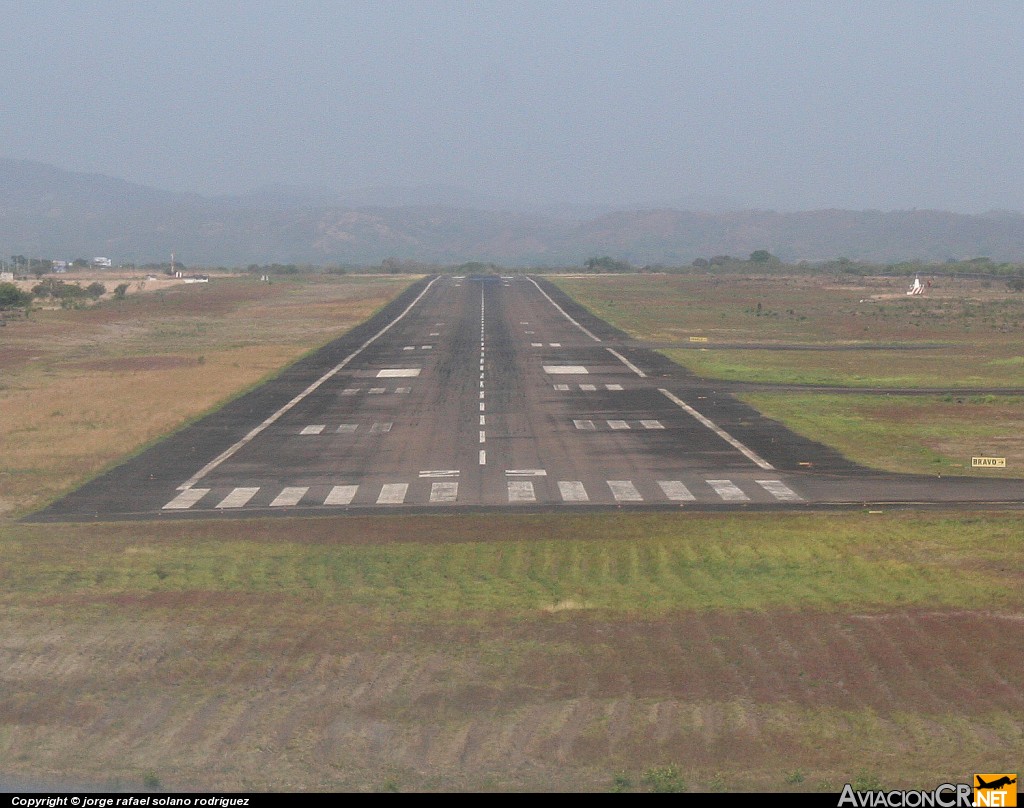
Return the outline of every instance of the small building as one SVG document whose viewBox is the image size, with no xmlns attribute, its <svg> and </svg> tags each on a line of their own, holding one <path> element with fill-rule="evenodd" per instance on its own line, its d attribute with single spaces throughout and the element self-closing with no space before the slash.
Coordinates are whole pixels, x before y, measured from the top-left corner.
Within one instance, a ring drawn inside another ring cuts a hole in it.
<svg viewBox="0 0 1024 808">
<path fill-rule="evenodd" d="M 93 267 L 97 267 L 108 268 L 112 267 L 112 259 L 105 257 L 94 257 L 91 262 Z"/>
</svg>

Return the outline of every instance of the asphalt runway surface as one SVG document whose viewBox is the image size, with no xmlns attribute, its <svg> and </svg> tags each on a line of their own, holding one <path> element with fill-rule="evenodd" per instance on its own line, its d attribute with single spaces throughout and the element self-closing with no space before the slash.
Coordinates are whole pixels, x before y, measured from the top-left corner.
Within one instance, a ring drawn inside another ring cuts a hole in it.
<svg viewBox="0 0 1024 808">
<path fill-rule="evenodd" d="M 733 398 L 727 386 L 700 379 L 598 319 L 543 279 L 521 276 L 435 277 L 418 282 L 372 319 L 289 368 L 277 378 L 189 426 L 32 516 L 26 521 L 66 521 L 465 510 L 562 510 L 597 508 L 771 509 L 949 505 L 1019 507 L 1024 499 L 1024 480 L 887 475 L 855 466 L 830 449 L 800 437 Z"/>
</svg>

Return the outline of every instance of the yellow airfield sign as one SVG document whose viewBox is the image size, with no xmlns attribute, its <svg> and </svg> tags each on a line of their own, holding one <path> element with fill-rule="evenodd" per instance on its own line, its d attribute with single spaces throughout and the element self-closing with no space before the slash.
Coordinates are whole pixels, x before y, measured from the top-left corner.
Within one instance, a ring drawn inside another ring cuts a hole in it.
<svg viewBox="0 0 1024 808">
<path fill-rule="evenodd" d="M 701 343 L 708 343 L 708 337 L 702 336 L 690 336 L 689 339 L 690 342 Z"/>
<path fill-rule="evenodd" d="M 977 468 L 1006 468 L 1006 457 L 972 457 L 972 467 Z"/>
</svg>

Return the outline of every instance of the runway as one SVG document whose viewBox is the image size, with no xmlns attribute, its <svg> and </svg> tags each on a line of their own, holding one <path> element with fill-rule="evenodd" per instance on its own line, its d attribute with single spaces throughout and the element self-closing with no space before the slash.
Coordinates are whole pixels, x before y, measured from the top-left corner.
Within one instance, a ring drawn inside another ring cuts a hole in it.
<svg viewBox="0 0 1024 808">
<path fill-rule="evenodd" d="M 595 318 L 542 279 L 519 276 L 434 277 L 417 283 L 376 317 L 287 370 L 281 376 L 178 433 L 28 519 L 35 521 L 229 516 L 460 509 L 539 509 L 632 508 L 753 509 L 941 503 L 1021 505 L 1022 481 L 913 477 L 872 473 L 766 419 L 712 383 L 701 380 Z"/>
</svg>

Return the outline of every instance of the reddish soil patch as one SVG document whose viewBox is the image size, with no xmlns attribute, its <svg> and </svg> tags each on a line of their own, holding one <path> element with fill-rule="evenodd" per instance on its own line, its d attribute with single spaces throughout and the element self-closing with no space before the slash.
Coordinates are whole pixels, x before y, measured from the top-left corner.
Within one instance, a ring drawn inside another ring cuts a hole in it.
<svg viewBox="0 0 1024 808">
<path fill-rule="evenodd" d="M 0 352 L 0 369 L 12 369 L 26 363 L 36 357 L 42 358 L 42 353 L 39 349 L 31 348 L 19 348 L 7 346 Z"/>
</svg>

